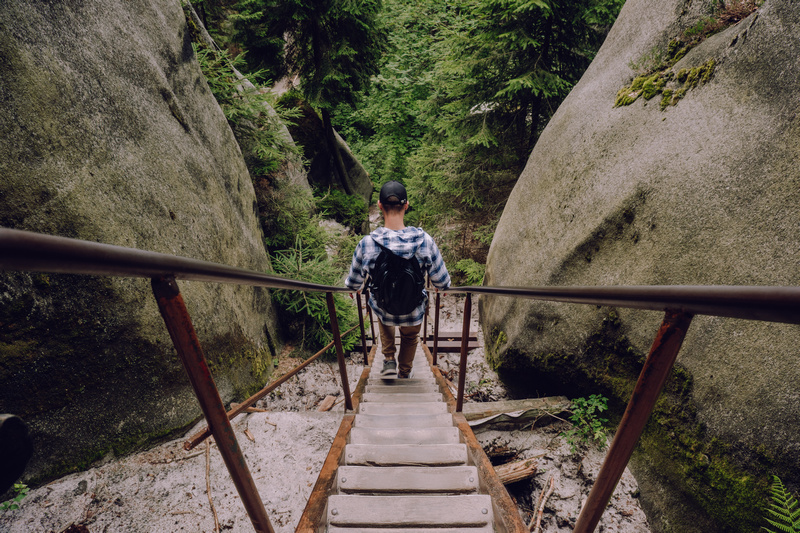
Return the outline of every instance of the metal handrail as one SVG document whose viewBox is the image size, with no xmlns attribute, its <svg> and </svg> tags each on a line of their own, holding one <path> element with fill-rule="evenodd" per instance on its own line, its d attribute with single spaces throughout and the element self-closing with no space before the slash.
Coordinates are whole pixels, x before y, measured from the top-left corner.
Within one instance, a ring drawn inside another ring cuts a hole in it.
<svg viewBox="0 0 800 533">
<path fill-rule="evenodd" d="M 171 276 L 178 280 L 214 282 L 306 291 L 335 292 L 353 292 L 348 288 L 311 283 L 212 262 L 88 241 L 40 234 L 26 231 L 4 228 L 0 228 L 0 269 L 9 270 L 42 271 L 53 273 L 69 273 L 73 274 L 152 278 Z"/>
<path fill-rule="evenodd" d="M 700 286 L 669 285 L 665 286 L 614 286 L 520 287 L 471 286 L 449 288 L 443 292 L 481 294 L 517 297 L 557 302 L 598 305 L 645 310 L 664 311 L 670 310 L 696 315 L 707 315 L 763 321 L 800 324 L 800 287 L 788 286 L 730 286 L 716 285 Z"/>
<path fill-rule="evenodd" d="M 528 298 L 546 301 L 662 311 L 665 315 L 608 453 L 573 531 L 583 533 L 594 530 L 626 466 L 674 363 L 694 314 L 774 322 L 800 324 L 800 288 L 773 286 L 620 286 L 598 287 L 515 287 L 467 286 L 450 288 L 442 292 L 466 294 L 462 341 L 457 410 L 462 408 L 472 294 Z M 326 293 L 345 395 L 349 400 L 349 394 L 341 344 L 332 300 L 334 292 L 355 292 L 347 288 L 314 284 L 210 262 L 91 242 L 0 228 L 0 269 L 150 278 L 159 307 L 179 355 L 190 377 L 215 439 L 226 439 L 234 453 L 223 456 L 256 531 L 273 531 L 247 468 L 235 465 L 236 453 L 241 456 L 227 416 L 207 367 L 175 280 L 207 281 Z M 438 291 L 434 332 L 434 356 L 438 337 Z M 204 386 L 209 382 L 214 394 L 201 394 L 198 390 Z M 360 315 L 364 346 L 363 319 Z"/>
</svg>

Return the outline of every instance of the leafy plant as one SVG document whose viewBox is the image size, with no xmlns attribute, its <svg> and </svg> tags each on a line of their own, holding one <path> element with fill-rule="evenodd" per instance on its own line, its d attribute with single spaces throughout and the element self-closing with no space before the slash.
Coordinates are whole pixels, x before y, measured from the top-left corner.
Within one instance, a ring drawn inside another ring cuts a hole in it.
<svg viewBox="0 0 800 533">
<path fill-rule="evenodd" d="M 12 490 L 15 494 L 14 498 L 11 499 L 0 504 L 0 511 L 14 510 L 19 509 L 19 502 L 26 497 L 29 490 L 28 486 L 24 484 L 20 483 L 15 483 Z"/>
<path fill-rule="evenodd" d="M 246 155 L 246 162 L 253 178 L 268 175 L 277 170 L 289 155 L 296 155 L 300 152 L 289 136 L 284 134 L 284 124 L 298 117 L 297 111 L 290 108 L 282 108 L 277 105 L 277 98 L 269 91 L 263 90 L 261 79 L 263 72 L 259 72 L 243 75 L 237 71 L 244 65 L 242 55 L 231 57 L 225 50 L 217 50 L 194 43 L 194 48 L 203 73 L 212 92 L 224 113 Z"/>
<path fill-rule="evenodd" d="M 367 204 L 361 196 L 349 195 L 336 189 L 330 189 L 326 191 L 315 191 L 317 198 L 316 203 L 321 215 L 327 218 L 332 218 L 346 226 L 355 229 L 357 232 L 368 218 L 368 209 Z"/>
<path fill-rule="evenodd" d="M 300 335 L 304 342 L 308 341 L 314 348 L 319 348 L 332 341 L 331 322 L 325 294 L 320 292 L 308 292 L 292 290 L 277 290 L 273 292 L 276 303 L 288 312 L 294 326 L 301 328 Z M 324 285 L 340 285 L 345 275 L 343 270 L 335 267 L 331 259 L 325 254 L 315 255 L 305 248 L 299 238 L 294 248 L 276 252 L 273 256 L 273 267 L 277 273 L 291 278 Z M 340 332 L 344 332 L 357 323 L 356 309 L 343 294 L 335 293 L 334 302 Z M 351 335 L 341 338 L 345 352 L 354 349 L 359 340 L 357 335 Z M 333 346 L 328 353 L 334 353 Z"/>
<path fill-rule="evenodd" d="M 484 276 L 485 275 L 486 265 L 477 262 L 471 259 L 463 259 L 456 262 L 455 269 L 464 273 L 465 275 L 465 284 L 473 286 L 482 285 Z"/>
<path fill-rule="evenodd" d="M 766 510 L 765 520 L 776 529 L 772 529 L 765 527 L 761 529 L 770 533 L 800 533 L 800 506 L 796 497 L 787 490 L 778 476 L 773 475 L 770 490 L 771 501 Z"/>
<path fill-rule="evenodd" d="M 598 394 L 585 398 L 577 398 L 572 400 L 571 414 L 569 418 L 573 425 L 571 429 L 562 434 L 570 445 L 571 450 L 574 454 L 579 446 L 595 443 L 602 447 L 605 445 L 606 433 L 604 425 L 609 420 L 599 417 L 599 413 L 607 410 L 608 398 Z"/>
</svg>

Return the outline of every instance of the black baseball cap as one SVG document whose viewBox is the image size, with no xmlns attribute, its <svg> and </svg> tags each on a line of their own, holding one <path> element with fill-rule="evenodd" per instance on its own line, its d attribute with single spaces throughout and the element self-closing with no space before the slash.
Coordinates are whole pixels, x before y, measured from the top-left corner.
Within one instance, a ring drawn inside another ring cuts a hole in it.
<svg viewBox="0 0 800 533">
<path fill-rule="evenodd" d="M 407 201 L 407 195 L 405 187 L 400 182 L 392 180 L 393 181 L 386 182 L 381 189 L 379 198 L 382 205 L 404 205 Z"/>
</svg>

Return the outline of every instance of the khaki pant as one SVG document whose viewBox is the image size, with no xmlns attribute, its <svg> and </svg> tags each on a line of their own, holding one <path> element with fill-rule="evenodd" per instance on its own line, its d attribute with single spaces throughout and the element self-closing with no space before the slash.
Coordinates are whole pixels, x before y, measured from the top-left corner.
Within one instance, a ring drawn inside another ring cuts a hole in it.
<svg viewBox="0 0 800 533">
<path fill-rule="evenodd" d="M 400 343 L 399 354 L 397 355 L 398 367 L 398 372 L 404 375 L 408 375 L 412 367 L 417 345 L 419 340 L 419 333 L 422 324 L 411 326 L 399 326 L 400 334 Z M 378 319 L 382 353 L 386 359 L 391 359 L 395 357 L 396 350 L 395 341 L 395 326 L 386 326 Z"/>
</svg>

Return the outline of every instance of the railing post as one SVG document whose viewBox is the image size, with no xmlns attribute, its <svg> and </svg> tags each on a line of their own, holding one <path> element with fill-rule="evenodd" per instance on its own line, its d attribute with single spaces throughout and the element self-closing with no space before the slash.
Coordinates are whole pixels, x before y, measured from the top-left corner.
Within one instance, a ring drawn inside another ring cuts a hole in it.
<svg viewBox="0 0 800 533">
<path fill-rule="evenodd" d="M 326 299 L 330 317 L 331 329 L 334 339 L 334 343 L 337 354 L 337 358 L 341 377 L 346 410 L 353 410 L 353 408 L 345 362 L 343 350 L 334 301 L 334 297 L 332 292 L 326 292 Z"/>
<path fill-rule="evenodd" d="M 434 363 L 434 365 L 438 365 L 438 351 L 439 329 L 440 298 L 440 292 L 436 290 L 435 305 L 435 310 L 434 329 L 433 333 L 434 335 L 434 339 L 432 355 Z"/>
<path fill-rule="evenodd" d="M 428 290 L 428 297 L 426 300 L 425 308 L 423 325 L 422 340 L 423 344 L 428 344 L 428 321 L 430 302 L 430 289 L 429 291 L 431 285 L 429 277 L 426 277 L 426 287 Z M 435 359 L 434 362 L 435 365 Z"/>
<path fill-rule="evenodd" d="M 359 290 L 356 294 L 356 300 L 358 311 L 359 324 L 360 328 L 361 340 L 362 348 L 364 356 L 364 364 L 366 367 L 369 363 L 368 358 L 368 351 L 366 345 L 365 331 L 364 322 L 363 311 L 361 305 L 361 294 Z"/>
<path fill-rule="evenodd" d="M 365 288 L 364 292 L 365 302 L 365 306 L 367 310 L 367 315 L 369 319 L 371 336 L 372 340 L 372 345 L 374 346 L 376 341 L 374 325 L 371 309 L 368 303 L 369 297 L 369 289 Z"/>
<path fill-rule="evenodd" d="M 667 311 L 640 374 L 632 395 L 597 478 L 584 505 L 574 529 L 574 533 L 589 533 L 594 531 L 628 463 L 645 425 L 653 410 L 657 399 L 664 386 L 675 361 L 693 316 L 687 313 Z"/>
<path fill-rule="evenodd" d="M 463 408 L 464 391 L 465 387 L 467 364 L 467 355 L 470 331 L 471 305 L 471 294 L 466 292 L 462 330 L 462 339 L 460 356 L 459 379 L 457 397 L 456 412 L 461 412 Z"/>
<path fill-rule="evenodd" d="M 258 532 L 274 532 L 259 494 L 240 448 L 217 389 L 195 331 L 174 277 L 151 278 L 152 289 L 168 331 L 193 388 L 220 452 L 254 528 Z"/>
</svg>

